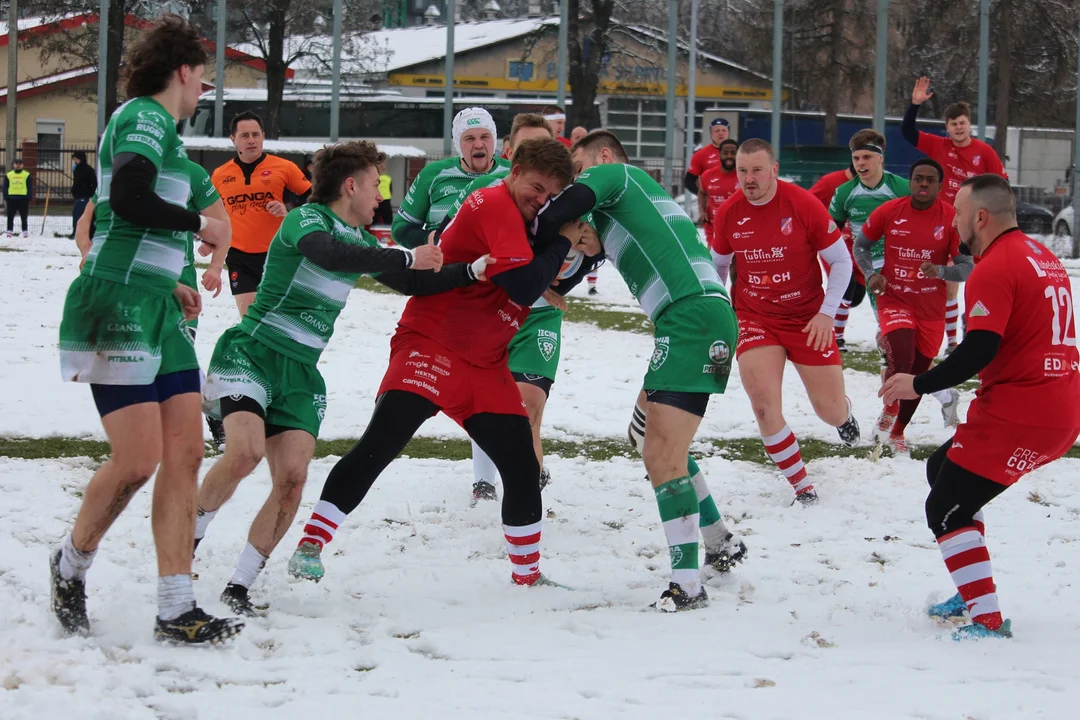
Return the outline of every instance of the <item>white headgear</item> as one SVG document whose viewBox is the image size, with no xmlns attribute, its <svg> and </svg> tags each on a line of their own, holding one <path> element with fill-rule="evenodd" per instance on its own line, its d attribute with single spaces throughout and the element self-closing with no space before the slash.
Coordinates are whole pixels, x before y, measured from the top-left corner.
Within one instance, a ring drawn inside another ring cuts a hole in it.
<svg viewBox="0 0 1080 720">
<path fill-rule="evenodd" d="M 482 108 L 473 107 L 464 109 L 455 116 L 452 125 L 452 133 L 453 151 L 456 156 L 461 154 L 460 142 L 462 136 L 467 130 L 481 128 L 489 130 L 494 138 L 499 138 L 495 123 L 489 112 Z"/>
</svg>

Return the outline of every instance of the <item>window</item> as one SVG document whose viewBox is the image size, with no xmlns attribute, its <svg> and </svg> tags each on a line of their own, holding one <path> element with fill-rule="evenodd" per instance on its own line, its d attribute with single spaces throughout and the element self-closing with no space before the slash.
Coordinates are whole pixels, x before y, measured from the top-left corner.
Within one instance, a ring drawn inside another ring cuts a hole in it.
<svg viewBox="0 0 1080 720">
<path fill-rule="evenodd" d="M 508 66 L 508 78 L 512 80 L 525 81 L 531 81 L 534 77 L 534 66 L 532 62 L 522 61 L 509 61 Z"/>
<path fill-rule="evenodd" d="M 58 169 L 62 168 L 61 157 L 61 149 L 63 145 L 64 122 L 51 120 L 36 120 L 36 130 L 38 154 L 38 166 L 53 169 Z"/>
</svg>

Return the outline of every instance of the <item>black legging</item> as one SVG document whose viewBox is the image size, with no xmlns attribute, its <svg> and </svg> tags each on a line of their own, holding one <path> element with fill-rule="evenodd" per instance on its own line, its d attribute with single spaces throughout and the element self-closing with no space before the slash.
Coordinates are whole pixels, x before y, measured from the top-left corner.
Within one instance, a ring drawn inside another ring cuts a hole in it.
<svg viewBox="0 0 1080 720">
<path fill-rule="evenodd" d="M 951 437 L 927 459 L 927 478 L 931 488 L 925 504 L 927 524 L 937 539 L 962 528 L 974 526 L 973 516 L 987 504 L 1003 492 L 1008 487 L 964 469 L 946 457 L 953 441 Z"/>
<path fill-rule="evenodd" d="M 7 219 L 7 232 L 13 232 L 15 215 L 18 214 L 20 218 L 22 230 L 25 234 L 28 230 L 28 222 L 27 222 L 29 202 L 29 196 L 7 196 L 7 203 L 6 211 Z"/>
<path fill-rule="evenodd" d="M 428 399 L 406 391 L 389 390 L 378 398 L 373 415 L 364 434 L 351 451 L 340 459 L 329 473 L 320 497 L 348 515 L 359 505 L 384 469 L 399 455 L 422 424 L 440 409 Z M 542 505 L 539 480 L 540 468 L 534 451 L 528 418 L 524 416 L 485 413 L 471 416 L 464 424 L 467 433 L 492 460 L 499 472 L 503 485 L 502 520 L 505 525 L 523 526 L 541 521 Z"/>
</svg>

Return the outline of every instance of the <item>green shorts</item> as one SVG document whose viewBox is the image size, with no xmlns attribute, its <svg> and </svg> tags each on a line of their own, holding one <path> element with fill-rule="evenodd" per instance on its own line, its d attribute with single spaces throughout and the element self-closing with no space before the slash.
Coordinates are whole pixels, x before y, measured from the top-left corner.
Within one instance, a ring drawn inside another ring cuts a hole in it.
<svg viewBox="0 0 1080 720">
<path fill-rule="evenodd" d="M 179 283 L 186 286 L 199 291 L 195 266 L 186 264 L 179 277 Z M 185 323 L 187 327 L 194 330 L 198 328 L 198 323 L 199 319 L 198 316 L 194 319 Z"/>
<path fill-rule="evenodd" d="M 144 385 L 153 383 L 157 376 L 197 368 L 198 362 L 190 336 L 186 330 L 179 301 L 173 295 L 164 295 L 106 280 L 81 275 L 69 286 L 58 336 L 63 380 L 108 385 Z"/>
<path fill-rule="evenodd" d="M 731 305 L 722 297 L 700 296 L 682 299 L 665 309 L 655 323 L 654 336 L 654 351 L 644 379 L 643 389 L 678 392 L 720 394 L 724 393 L 729 379 L 738 333 L 737 321 Z"/>
<path fill-rule="evenodd" d="M 526 322 L 515 335 L 509 345 L 509 367 L 512 373 L 520 373 L 544 377 L 554 382 L 559 364 L 561 329 L 564 312 L 553 307 L 531 309 Z"/>
<path fill-rule="evenodd" d="M 324 380 L 315 366 L 303 363 L 268 347 L 236 327 L 231 327 L 219 338 L 212 355 L 203 392 L 204 410 L 208 415 L 221 418 L 220 399 L 227 396 L 237 399 L 247 397 L 257 402 L 263 410 L 266 424 L 302 430 L 317 438 L 326 407 L 326 389 Z"/>
</svg>

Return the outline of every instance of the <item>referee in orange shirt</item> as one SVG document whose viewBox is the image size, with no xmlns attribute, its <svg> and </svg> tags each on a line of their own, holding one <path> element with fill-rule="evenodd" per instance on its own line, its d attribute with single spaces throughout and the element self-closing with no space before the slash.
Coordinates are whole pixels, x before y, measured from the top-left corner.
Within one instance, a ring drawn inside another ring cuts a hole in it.
<svg viewBox="0 0 1080 720">
<path fill-rule="evenodd" d="M 255 298 L 255 293 L 261 279 L 269 245 L 288 210 L 283 200 L 286 189 L 304 201 L 312 186 L 298 166 L 290 161 L 264 152 L 264 134 L 261 119 L 254 113 L 247 111 L 235 115 L 230 124 L 230 137 L 237 152 L 236 156 L 215 170 L 210 179 L 224 202 L 233 227 L 233 241 L 226 259 L 231 290 L 241 318 Z"/>
</svg>

